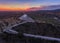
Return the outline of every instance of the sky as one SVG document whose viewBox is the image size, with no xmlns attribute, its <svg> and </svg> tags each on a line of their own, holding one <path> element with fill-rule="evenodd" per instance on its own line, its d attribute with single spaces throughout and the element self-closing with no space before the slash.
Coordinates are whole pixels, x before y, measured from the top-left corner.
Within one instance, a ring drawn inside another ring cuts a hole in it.
<svg viewBox="0 0 60 43">
<path fill-rule="evenodd" d="M 45 6 L 56 5 L 60 5 L 60 0 L 0 0 L 0 10 L 26 10 L 27 8 L 34 7 L 40 7 Z"/>
</svg>

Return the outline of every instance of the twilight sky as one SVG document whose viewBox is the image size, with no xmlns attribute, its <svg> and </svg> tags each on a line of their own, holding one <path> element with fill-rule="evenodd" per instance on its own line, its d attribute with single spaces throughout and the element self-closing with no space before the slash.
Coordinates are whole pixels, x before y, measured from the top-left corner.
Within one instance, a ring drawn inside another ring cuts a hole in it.
<svg viewBox="0 0 60 43">
<path fill-rule="evenodd" d="M 0 10 L 24 10 L 31 7 L 39 7 L 43 6 L 56 5 L 60 5 L 60 0 L 0 0 Z"/>
</svg>

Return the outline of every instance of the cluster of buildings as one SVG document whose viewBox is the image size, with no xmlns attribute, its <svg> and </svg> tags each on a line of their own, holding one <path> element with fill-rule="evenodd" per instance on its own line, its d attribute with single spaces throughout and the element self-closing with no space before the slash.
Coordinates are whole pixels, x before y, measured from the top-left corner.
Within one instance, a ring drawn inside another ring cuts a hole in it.
<svg viewBox="0 0 60 43">
<path fill-rule="evenodd" d="M 0 20 L 0 31 L 8 26 L 11 26 L 15 24 L 20 22 L 20 20 L 16 18 L 12 17 L 11 18 L 7 18 L 3 19 Z"/>
<path fill-rule="evenodd" d="M 15 18 L 13 17 L 5 19 L 0 20 L 0 32 L 4 29 L 9 26 L 14 26 L 12 25 L 18 24 L 24 22 L 36 22 L 26 14 L 22 15 L 21 17 Z"/>
</svg>

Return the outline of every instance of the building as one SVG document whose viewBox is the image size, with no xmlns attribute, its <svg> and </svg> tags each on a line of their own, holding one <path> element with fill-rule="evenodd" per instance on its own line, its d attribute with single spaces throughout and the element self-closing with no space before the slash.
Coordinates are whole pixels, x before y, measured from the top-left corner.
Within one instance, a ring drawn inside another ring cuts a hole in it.
<svg viewBox="0 0 60 43">
<path fill-rule="evenodd" d="M 26 14 L 25 14 L 20 17 L 19 18 L 20 20 L 28 22 L 35 22 L 33 19 Z"/>
</svg>

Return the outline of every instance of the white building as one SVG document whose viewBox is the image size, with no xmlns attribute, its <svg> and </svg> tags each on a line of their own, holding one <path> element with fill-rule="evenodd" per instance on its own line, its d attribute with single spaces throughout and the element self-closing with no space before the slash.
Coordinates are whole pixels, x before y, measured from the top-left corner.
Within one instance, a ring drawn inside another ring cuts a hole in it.
<svg viewBox="0 0 60 43">
<path fill-rule="evenodd" d="M 18 18 L 21 20 L 28 22 L 35 22 L 33 19 L 26 14 L 25 14 L 20 17 Z"/>
<path fill-rule="evenodd" d="M 56 20 L 59 18 L 55 17 L 53 18 Z"/>
</svg>

